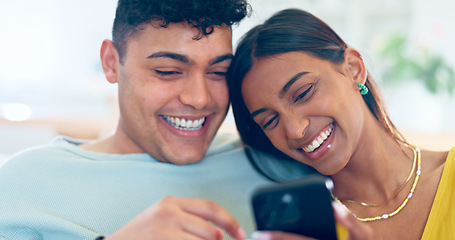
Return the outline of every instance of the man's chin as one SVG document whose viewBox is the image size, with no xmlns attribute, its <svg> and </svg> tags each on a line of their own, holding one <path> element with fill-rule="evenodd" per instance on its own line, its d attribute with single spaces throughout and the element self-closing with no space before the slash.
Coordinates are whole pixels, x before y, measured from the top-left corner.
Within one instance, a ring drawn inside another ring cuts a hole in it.
<svg viewBox="0 0 455 240">
<path fill-rule="evenodd" d="M 204 157 L 206 153 L 207 149 L 207 147 L 203 145 L 199 145 L 198 147 L 192 148 L 188 148 L 188 145 L 186 148 L 183 146 L 179 148 L 170 149 L 169 148 L 167 152 L 163 152 L 160 154 L 161 155 L 156 157 L 157 160 L 178 165 L 192 164 L 200 162 Z"/>
<path fill-rule="evenodd" d="M 203 158 L 205 154 L 197 154 L 199 155 L 194 155 L 190 156 L 186 155 L 180 157 L 176 156 L 175 156 L 170 159 L 168 159 L 168 162 L 174 164 L 179 165 L 183 165 L 192 164 L 200 162 Z"/>
<path fill-rule="evenodd" d="M 160 153 L 162 159 L 157 159 L 162 161 L 179 165 L 191 164 L 199 162 L 203 159 L 212 141 L 215 136 L 213 129 L 204 129 L 204 134 L 200 136 L 196 137 L 192 136 L 179 136 L 175 134 L 163 134 L 167 138 L 163 138 L 163 141 L 157 153 Z"/>
</svg>

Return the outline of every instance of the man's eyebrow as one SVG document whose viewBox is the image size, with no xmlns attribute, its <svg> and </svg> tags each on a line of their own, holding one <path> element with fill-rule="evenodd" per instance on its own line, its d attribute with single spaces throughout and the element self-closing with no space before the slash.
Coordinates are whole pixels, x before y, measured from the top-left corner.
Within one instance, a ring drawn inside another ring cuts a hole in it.
<svg viewBox="0 0 455 240">
<path fill-rule="evenodd" d="M 303 72 L 298 73 L 289 80 L 285 85 L 280 92 L 279 97 L 282 98 L 283 98 L 286 93 L 292 85 L 293 84 L 302 76 L 309 73 L 305 71 Z"/>
<path fill-rule="evenodd" d="M 233 58 L 233 55 L 231 54 L 224 54 L 226 55 L 222 55 L 210 61 L 209 65 L 213 65 L 224 61 L 227 60 L 229 60 Z"/>
<path fill-rule="evenodd" d="M 189 64 L 190 62 L 189 58 L 188 56 L 176 53 L 164 51 L 160 51 L 155 53 L 154 53 L 147 57 L 147 59 L 156 58 L 170 58 L 184 63 Z"/>
</svg>

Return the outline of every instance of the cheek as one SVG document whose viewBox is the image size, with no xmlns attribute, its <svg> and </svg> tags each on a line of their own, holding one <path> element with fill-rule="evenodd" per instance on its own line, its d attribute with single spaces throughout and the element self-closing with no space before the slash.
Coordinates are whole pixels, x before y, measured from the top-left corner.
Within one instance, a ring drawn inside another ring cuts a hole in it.
<svg viewBox="0 0 455 240">
<path fill-rule="evenodd" d="M 287 145 L 287 139 L 283 136 L 286 136 L 280 132 L 280 129 L 274 129 L 276 130 L 271 133 L 265 133 L 267 137 L 275 147 L 276 148 L 284 153 L 287 153 L 288 150 Z"/>
<path fill-rule="evenodd" d="M 229 104 L 229 95 L 227 83 L 226 81 L 213 81 L 209 86 L 211 90 L 211 95 L 214 100 L 217 104 L 219 106 L 224 108 L 225 107 L 227 108 Z"/>
<path fill-rule="evenodd" d="M 164 87 L 139 84 L 131 85 L 127 88 L 121 89 L 122 99 L 124 111 L 128 112 L 130 116 L 134 118 L 136 122 L 137 121 L 147 121 L 157 113 L 164 106 L 168 103 L 174 94 L 174 92 L 169 89 L 163 90 Z"/>
</svg>

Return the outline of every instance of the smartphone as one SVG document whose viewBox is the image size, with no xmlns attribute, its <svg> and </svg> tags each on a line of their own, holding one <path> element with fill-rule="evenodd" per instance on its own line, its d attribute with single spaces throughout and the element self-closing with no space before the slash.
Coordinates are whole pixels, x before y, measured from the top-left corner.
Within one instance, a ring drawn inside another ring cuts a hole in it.
<svg viewBox="0 0 455 240">
<path fill-rule="evenodd" d="M 332 202 L 330 191 L 333 187 L 333 183 L 330 178 L 314 174 L 297 181 L 267 186 L 257 189 L 253 194 L 251 199 L 256 225 L 258 230 L 274 231 L 280 231 L 298 234 L 322 240 L 336 240 L 337 238 Z"/>
</svg>

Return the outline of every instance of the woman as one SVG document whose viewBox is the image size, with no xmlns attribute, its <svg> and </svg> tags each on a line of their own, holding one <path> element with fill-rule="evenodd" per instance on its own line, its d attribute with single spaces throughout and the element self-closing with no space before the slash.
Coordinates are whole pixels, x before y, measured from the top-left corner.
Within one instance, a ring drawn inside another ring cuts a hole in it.
<svg viewBox="0 0 455 240">
<path fill-rule="evenodd" d="M 263 24 L 252 29 L 242 39 L 238 47 L 229 72 L 229 84 L 236 123 L 243 141 L 254 148 L 275 154 L 284 154 L 315 169 L 322 174 L 330 176 L 334 183 L 333 197 L 358 219 L 371 228 L 375 239 L 455 239 L 455 231 L 450 230 L 455 224 L 455 207 L 450 204 L 455 198 L 455 147 L 449 152 L 436 152 L 421 150 L 406 141 L 390 120 L 386 112 L 376 83 L 368 72 L 360 53 L 346 44 L 331 28 L 319 19 L 304 11 L 289 8 L 274 15 Z"/>
</svg>

